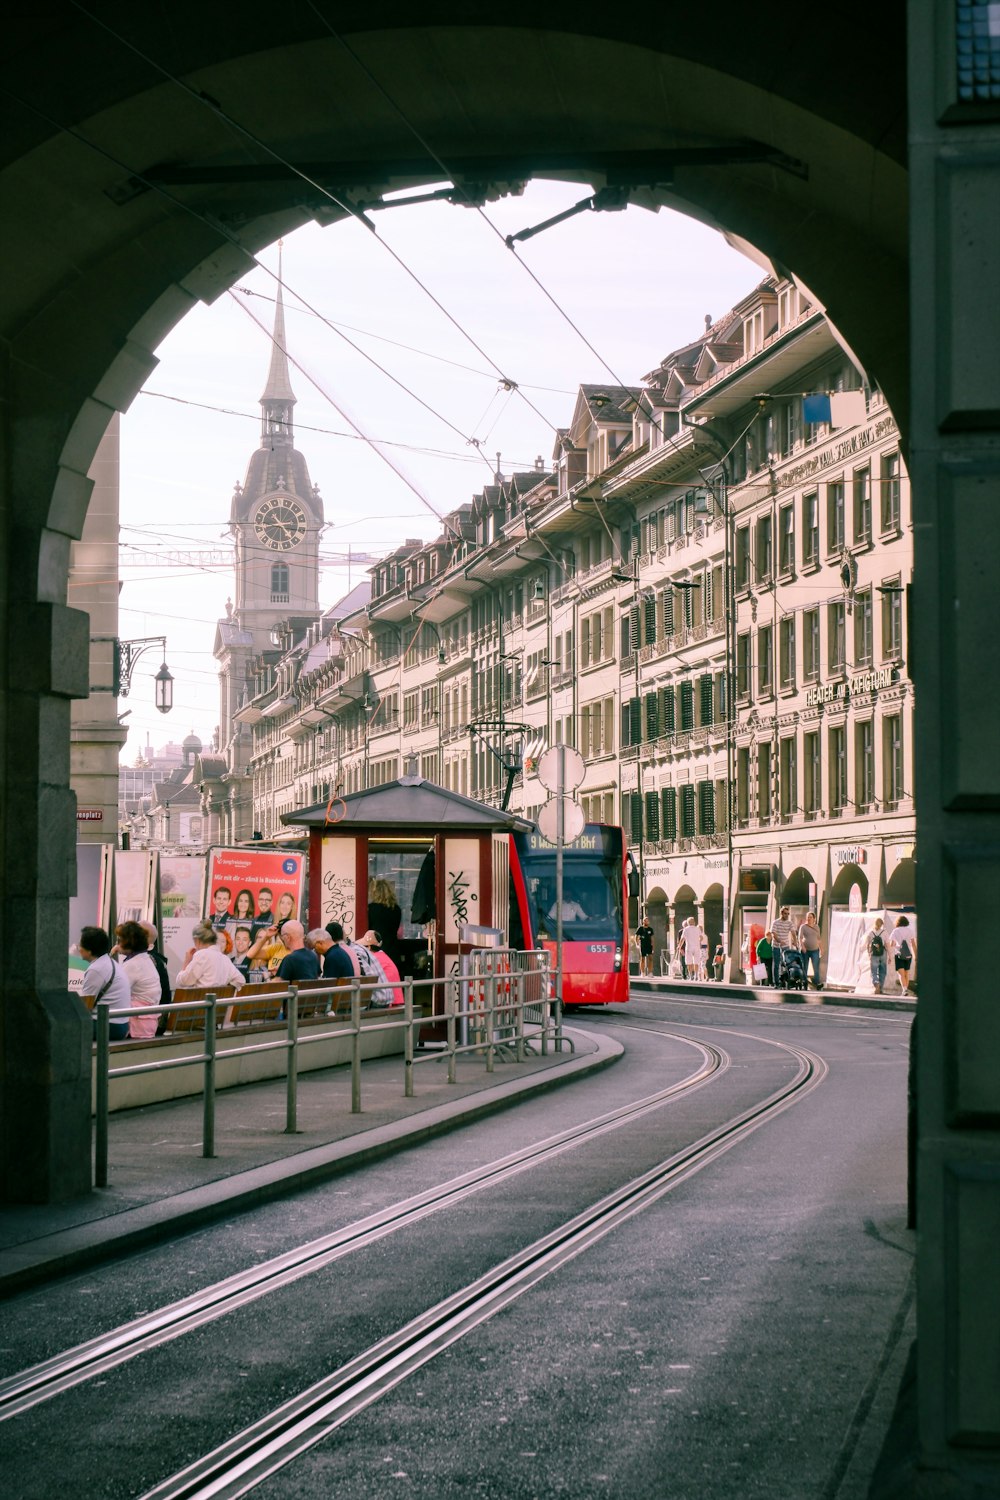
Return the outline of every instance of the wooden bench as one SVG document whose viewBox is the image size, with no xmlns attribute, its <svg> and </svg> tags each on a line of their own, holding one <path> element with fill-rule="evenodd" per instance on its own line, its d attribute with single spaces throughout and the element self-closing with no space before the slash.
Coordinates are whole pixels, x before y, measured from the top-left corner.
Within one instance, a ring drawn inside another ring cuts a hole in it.
<svg viewBox="0 0 1000 1500">
<path fill-rule="evenodd" d="M 171 1012 L 167 1016 L 167 1030 L 173 1034 L 206 1030 L 206 1009 L 202 1007 L 195 1009 Z M 219 1001 L 227 1000 L 235 994 L 234 986 L 222 985 L 213 987 L 201 987 L 179 988 L 174 991 L 172 998 L 174 1002 L 182 1002 L 193 1001 L 205 998 L 209 993 L 214 993 Z M 225 1023 L 228 1006 L 221 1004 L 217 1008 L 217 1020 L 220 1025 Z"/>
</svg>

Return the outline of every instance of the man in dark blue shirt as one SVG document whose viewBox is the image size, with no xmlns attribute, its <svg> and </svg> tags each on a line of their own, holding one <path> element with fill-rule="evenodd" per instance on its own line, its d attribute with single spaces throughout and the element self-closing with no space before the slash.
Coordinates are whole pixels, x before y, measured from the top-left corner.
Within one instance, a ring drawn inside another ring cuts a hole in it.
<svg viewBox="0 0 1000 1500">
<path fill-rule="evenodd" d="M 318 928 L 310 931 L 306 938 L 306 945 L 316 953 L 322 962 L 322 978 L 355 978 L 356 974 L 350 954 L 341 944 L 341 940 L 335 939 L 329 928 L 325 929 Z"/>
<path fill-rule="evenodd" d="M 305 947 L 305 935 L 302 923 L 294 920 L 287 920 L 282 924 L 281 939 L 288 951 L 278 966 L 276 977 L 288 984 L 320 978 L 320 961 L 315 951 Z"/>
</svg>

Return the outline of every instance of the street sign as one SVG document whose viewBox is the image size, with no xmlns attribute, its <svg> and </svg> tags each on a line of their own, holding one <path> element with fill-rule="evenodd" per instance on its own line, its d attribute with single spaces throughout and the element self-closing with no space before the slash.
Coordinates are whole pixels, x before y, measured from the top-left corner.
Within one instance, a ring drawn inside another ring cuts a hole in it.
<svg viewBox="0 0 1000 1500">
<path fill-rule="evenodd" d="M 574 790 L 583 783 L 585 772 L 585 762 L 580 752 L 573 747 L 560 744 L 549 746 L 539 759 L 537 773 L 539 781 L 547 790 L 558 793 Z"/>
<path fill-rule="evenodd" d="M 559 807 L 561 800 L 563 812 L 563 828 L 562 833 L 564 842 L 573 842 L 583 833 L 586 822 L 585 815 L 580 805 L 572 799 L 553 797 L 544 804 L 538 815 L 537 821 L 539 830 L 547 841 L 554 845 L 558 843 L 558 829 Z"/>
</svg>

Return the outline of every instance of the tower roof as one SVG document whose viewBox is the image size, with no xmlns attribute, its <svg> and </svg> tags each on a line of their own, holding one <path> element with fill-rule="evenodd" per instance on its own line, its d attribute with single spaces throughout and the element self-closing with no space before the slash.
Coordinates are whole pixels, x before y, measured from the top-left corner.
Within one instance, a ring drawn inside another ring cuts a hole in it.
<svg viewBox="0 0 1000 1500">
<path fill-rule="evenodd" d="M 284 407 L 295 404 L 296 399 L 292 390 L 287 355 L 283 299 L 282 262 L 282 251 L 279 243 L 278 284 L 270 365 L 265 389 L 261 398 L 261 404 L 279 403 Z"/>
</svg>

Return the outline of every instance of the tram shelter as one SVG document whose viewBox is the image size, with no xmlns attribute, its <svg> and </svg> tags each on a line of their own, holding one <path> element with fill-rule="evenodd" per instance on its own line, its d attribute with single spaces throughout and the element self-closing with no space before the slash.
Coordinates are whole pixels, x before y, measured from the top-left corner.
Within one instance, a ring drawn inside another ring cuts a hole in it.
<svg viewBox="0 0 1000 1500">
<path fill-rule="evenodd" d="M 509 937 L 509 834 L 533 826 L 514 814 L 483 804 L 434 784 L 417 775 L 406 775 L 394 781 L 283 815 L 283 823 L 308 829 L 309 925 L 314 928 L 340 921 L 347 937 L 358 938 L 374 925 L 368 918 L 372 882 L 388 882 L 400 910 L 397 933 L 381 933 L 384 945 L 396 960 L 402 976 L 418 980 L 441 979 L 459 967 L 465 928 L 496 928 L 504 945 Z"/>
</svg>

